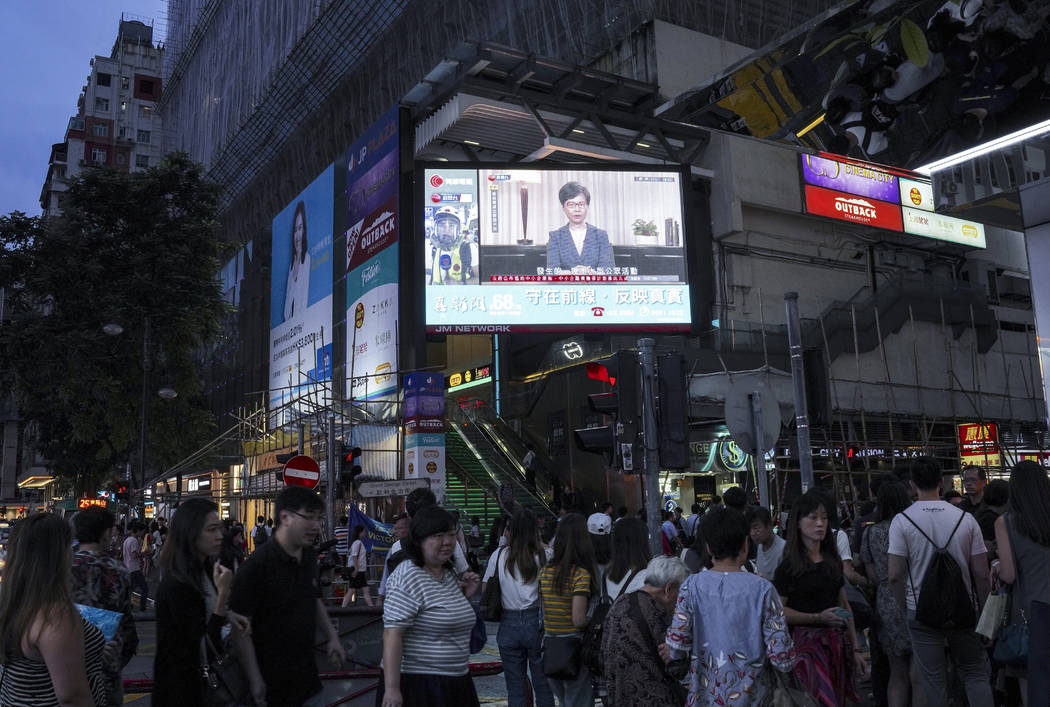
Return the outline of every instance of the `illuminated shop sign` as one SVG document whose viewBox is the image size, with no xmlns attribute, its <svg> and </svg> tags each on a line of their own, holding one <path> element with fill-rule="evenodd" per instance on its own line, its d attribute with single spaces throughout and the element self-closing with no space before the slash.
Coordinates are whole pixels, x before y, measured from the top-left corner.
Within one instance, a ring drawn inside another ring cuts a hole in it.
<svg viewBox="0 0 1050 707">
<path fill-rule="evenodd" d="M 900 188 L 900 203 L 906 207 L 911 207 L 931 212 L 935 210 L 934 198 L 932 184 L 928 182 L 900 178 L 899 182 Z"/>
<path fill-rule="evenodd" d="M 937 213 L 904 207 L 903 212 L 904 232 L 911 234 L 978 248 L 986 248 L 985 230 L 983 224 L 952 217 Z"/>
<path fill-rule="evenodd" d="M 814 155 L 802 154 L 802 170 L 805 183 L 816 186 L 887 202 L 898 203 L 898 177 L 894 175 L 867 165 L 831 159 Z"/>
<path fill-rule="evenodd" d="M 450 374 L 446 379 L 446 386 L 447 390 L 462 389 L 491 382 L 492 378 L 492 365 L 488 365 Z"/>
<path fill-rule="evenodd" d="M 856 224 L 898 231 L 902 230 L 901 208 L 896 204 L 814 186 L 805 185 L 805 209 L 807 213 Z"/>
</svg>

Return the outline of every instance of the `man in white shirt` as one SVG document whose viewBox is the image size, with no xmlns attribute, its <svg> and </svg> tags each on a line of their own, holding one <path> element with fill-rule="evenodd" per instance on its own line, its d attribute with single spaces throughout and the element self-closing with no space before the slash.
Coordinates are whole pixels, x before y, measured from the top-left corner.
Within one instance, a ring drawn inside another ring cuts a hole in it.
<svg viewBox="0 0 1050 707">
<path fill-rule="evenodd" d="M 699 522 L 702 516 L 701 511 L 701 507 L 697 502 L 691 505 L 691 514 L 684 522 L 684 532 L 688 538 L 695 538 L 698 530 Z"/>
<path fill-rule="evenodd" d="M 662 532 L 664 540 L 664 554 L 671 556 L 677 555 L 677 550 L 680 545 L 680 540 L 679 533 L 674 523 L 674 513 L 670 511 L 665 511 L 664 516 L 664 521 L 662 525 Z"/>
<path fill-rule="evenodd" d="M 774 534 L 771 514 L 767 508 L 759 506 L 753 506 L 748 509 L 747 518 L 750 529 L 750 537 L 756 548 L 755 573 L 771 582 L 775 572 L 782 558 L 783 551 L 786 544 L 785 540 Z"/>
<path fill-rule="evenodd" d="M 963 678 L 971 707 L 992 707 L 994 703 L 990 683 L 990 667 L 985 649 L 973 628 L 941 629 L 925 625 L 914 619 L 924 577 L 938 548 L 945 547 L 959 567 L 966 589 L 976 597 L 974 617 L 978 615 L 990 588 L 987 552 L 978 523 L 971 515 L 940 499 L 942 475 L 939 464 L 931 457 L 915 459 L 911 468 L 911 484 L 919 499 L 892 521 L 889 534 L 888 571 L 890 586 L 898 605 L 906 608 L 913 653 L 924 687 L 927 707 L 947 705 L 944 647 L 947 642 L 954 662 Z"/>
</svg>

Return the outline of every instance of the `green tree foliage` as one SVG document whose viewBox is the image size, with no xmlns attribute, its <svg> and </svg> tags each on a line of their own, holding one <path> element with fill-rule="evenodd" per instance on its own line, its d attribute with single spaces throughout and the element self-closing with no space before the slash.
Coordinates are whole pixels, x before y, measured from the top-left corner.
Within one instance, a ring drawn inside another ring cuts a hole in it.
<svg viewBox="0 0 1050 707">
<path fill-rule="evenodd" d="M 148 425 L 147 479 L 199 448 L 214 434 L 215 422 L 202 397 L 199 352 L 217 332 L 226 307 L 216 276 L 226 247 L 216 231 L 217 187 L 205 181 L 201 166 L 177 153 L 147 172 L 126 173 L 108 169 L 92 169 L 71 183 L 61 216 L 45 222 L 16 212 L 0 218 L 0 285 L 6 292 L 6 319 L 0 329 L 0 386 L 14 396 L 24 421 L 36 435 L 38 450 L 52 463 L 54 472 L 82 491 L 89 491 L 121 471 L 127 461 L 138 472 L 139 427 L 143 384 L 144 337 L 148 325 L 147 415 Z M 176 389 L 179 397 L 167 401 L 156 394 L 163 385 Z M 116 336 L 104 334 L 103 325 L 116 322 L 125 330 Z"/>
</svg>

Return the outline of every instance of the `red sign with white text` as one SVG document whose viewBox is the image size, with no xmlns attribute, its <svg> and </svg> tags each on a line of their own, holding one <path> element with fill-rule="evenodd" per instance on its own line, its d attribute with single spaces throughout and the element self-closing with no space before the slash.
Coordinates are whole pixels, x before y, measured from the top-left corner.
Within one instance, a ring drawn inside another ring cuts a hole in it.
<svg viewBox="0 0 1050 707">
<path fill-rule="evenodd" d="M 318 485 L 320 477 L 320 468 L 318 462 L 311 457 L 304 455 L 297 455 L 288 461 L 283 467 L 283 478 L 286 486 L 304 486 L 308 488 L 314 488 Z"/>
<path fill-rule="evenodd" d="M 903 230 L 902 212 L 899 205 L 860 196 L 809 185 L 805 185 L 805 212 L 812 214 L 861 225 L 870 226 L 899 232 Z"/>
</svg>

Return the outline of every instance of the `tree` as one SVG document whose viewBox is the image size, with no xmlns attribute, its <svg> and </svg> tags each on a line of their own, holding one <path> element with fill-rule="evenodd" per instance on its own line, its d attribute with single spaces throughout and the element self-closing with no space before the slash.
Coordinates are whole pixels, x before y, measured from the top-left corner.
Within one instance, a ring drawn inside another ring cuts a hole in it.
<svg viewBox="0 0 1050 707">
<path fill-rule="evenodd" d="M 14 396 L 24 422 L 34 431 L 37 450 L 51 461 L 53 472 L 79 491 L 99 488 L 106 477 L 120 472 L 127 461 L 137 471 L 144 373 L 147 387 L 148 450 L 146 479 L 201 447 L 214 432 L 215 422 L 202 397 L 200 350 L 217 332 L 226 307 L 217 278 L 222 256 L 227 249 L 216 228 L 218 187 L 204 180 L 202 167 L 179 153 L 146 172 L 127 173 L 108 169 L 90 169 L 70 184 L 62 215 L 46 222 L 17 212 L 0 217 L 0 286 L 5 290 L 7 319 L 0 328 L 0 383 Z M 162 400 L 155 392 L 163 385 L 178 391 L 176 399 Z M 119 324 L 123 332 L 112 337 L 102 330 L 105 324 Z M 144 348 L 150 364 L 144 372 Z"/>
</svg>

